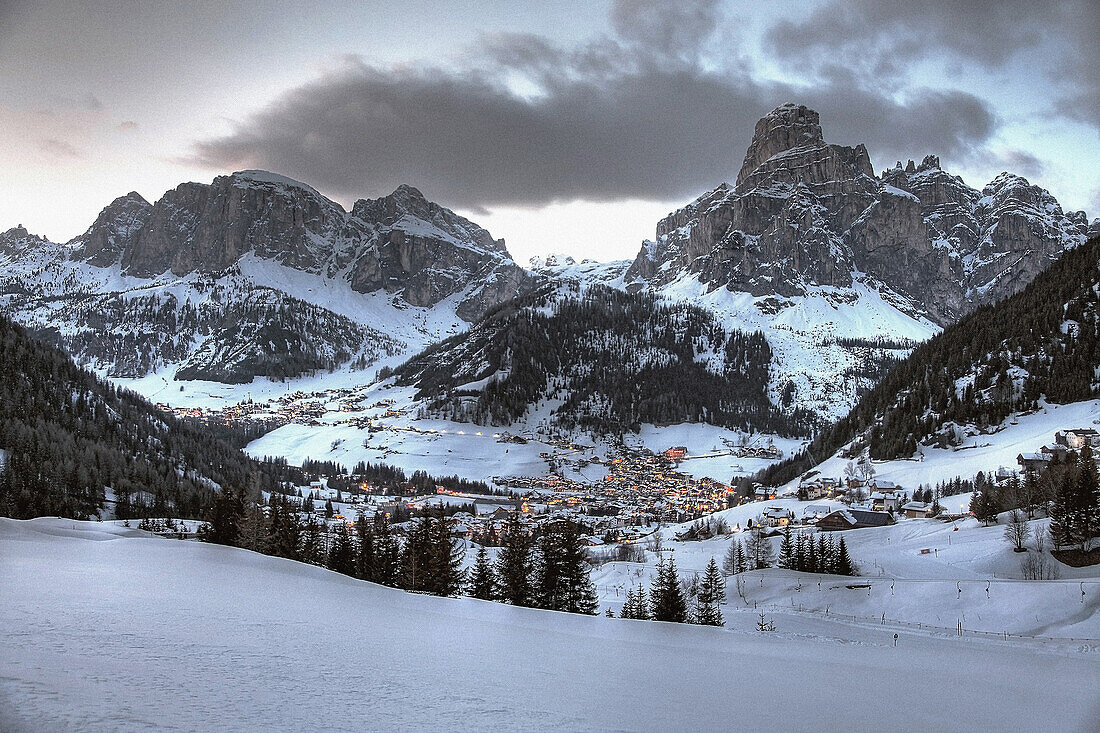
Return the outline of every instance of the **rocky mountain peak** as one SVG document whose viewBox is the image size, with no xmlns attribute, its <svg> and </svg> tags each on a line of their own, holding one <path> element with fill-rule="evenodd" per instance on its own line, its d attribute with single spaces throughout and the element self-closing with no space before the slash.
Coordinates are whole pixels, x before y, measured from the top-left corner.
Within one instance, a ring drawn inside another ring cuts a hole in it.
<svg viewBox="0 0 1100 733">
<path fill-rule="evenodd" d="M 457 241 L 473 244 L 489 253 L 510 257 L 503 239 L 494 239 L 487 230 L 448 209 L 428 200 L 417 188 L 403 183 L 389 195 L 376 199 L 362 199 L 355 202 L 351 213 L 353 217 L 376 226 L 381 226 L 410 236 L 433 234 L 450 237 Z"/>
<path fill-rule="evenodd" d="M 930 170 L 940 170 L 941 168 L 939 156 L 929 154 L 922 160 L 921 164 L 917 167 L 916 172 L 924 172 Z"/>
<path fill-rule="evenodd" d="M 758 121 L 735 188 L 719 187 L 658 222 L 656 240 L 644 244 L 625 279 L 658 288 L 690 274 L 712 289 L 722 287 L 759 296 L 796 296 L 818 285 L 849 289 L 856 278 L 876 283 L 908 311 L 944 325 L 976 306 L 1016 292 L 1061 253 L 1083 242 L 1088 225 L 1084 215 L 1064 212 L 1049 193 L 1010 173 L 1001 174 L 980 192 L 945 170 L 936 155 L 894 166 L 875 177 L 866 148 L 834 145 L 823 140 L 818 113 L 803 106 L 785 104 Z"/>
<path fill-rule="evenodd" d="M 868 192 L 873 188 L 874 173 L 866 148 L 861 144 L 853 148 L 825 143 L 822 133 L 818 113 L 802 105 L 786 104 L 774 110 L 758 122 L 733 190 L 743 195 L 755 189 L 774 190 L 776 186 L 789 188 L 804 184 L 813 188 L 822 196 L 833 196 L 839 193 L 850 194 L 858 189 Z"/>
<path fill-rule="evenodd" d="M 738 186 L 764 163 L 780 153 L 804 146 L 816 146 L 824 144 L 819 114 L 803 105 L 796 105 L 788 103 L 776 108 L 757 122 L 752 140 L 747 150 L 743 164 L 737 178 Z"/>
<path fill-rule="evenodd" d="M 132 191 L 125 195 L 118 197 L 102 210 L 90 228 L 83 234 L 73 240 L 69 244 L 75 256 L 97 266 L 110 266 L 120 261 L 124 255 L 131 240 L 148 221 L 152 213 L 153 206 L 137 192 Z"/>
</svg>

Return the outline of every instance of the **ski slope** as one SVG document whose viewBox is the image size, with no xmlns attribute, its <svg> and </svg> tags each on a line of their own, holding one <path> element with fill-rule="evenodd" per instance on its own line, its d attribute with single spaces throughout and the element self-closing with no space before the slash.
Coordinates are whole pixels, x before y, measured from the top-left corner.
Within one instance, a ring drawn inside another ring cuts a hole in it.
<svg viewBox="0 0 1100 733">
<path fill-rule="evenodd" d="M 1100 716 L 1100 652 L 1096 646 L 937 637 L 906 629 L 876 628 L 817 615 L 773 612 L 776 633 L 755 632 L 756 612 L 728 604 L 724 629 L 575 616 L 463 599 L 440 599 L 383 588 L 296 563 L 230 548 L 163 539 L 113 525 L 46 518 L 24 522 L 0 519 L 0 624 L 0 729 L 7 731 L 254 730 L 425 730 L 608 731 L 768 729 L 785 730 L 1032 730 L 1093 731 Z"/>
</svg>

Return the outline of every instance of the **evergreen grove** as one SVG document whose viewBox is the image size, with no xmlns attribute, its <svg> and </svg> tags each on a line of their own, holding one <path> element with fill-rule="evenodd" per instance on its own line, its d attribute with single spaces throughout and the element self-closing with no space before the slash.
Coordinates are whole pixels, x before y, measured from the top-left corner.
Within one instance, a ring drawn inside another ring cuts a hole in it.
<svg viewBox="0 0 1100 733">
<path fill-rule="evenodd" d="M 297 506 L 275 493 L 266 507 L 245 500 L 241 492 L 225 492 L 219 495 L 210 521 L 200 529 L 200 539 L 321 566 L 360 579 L 413 592 L 444 596 L 464 595 L 523 606 L 591 615 L 599 608 L 596 590 L 590 579 L 586 548 L 581 526 L 569 519 L 551 519 L 530 535 L 516 513 L 511 515 L 503 533 L 499 557 L 493 565 L 484 546 L 479 548 L 474 567 L 468 574 L 463 569 L 464 543 L 450 534 L 450 525 L 442 512 L 433 512 L 414 521 L 412 527 L 402 539 L 384 514 L 357 520 L 352 531 L 341 521 L 332 528 L 312 518 L 300 519 Z"/>
</svg>

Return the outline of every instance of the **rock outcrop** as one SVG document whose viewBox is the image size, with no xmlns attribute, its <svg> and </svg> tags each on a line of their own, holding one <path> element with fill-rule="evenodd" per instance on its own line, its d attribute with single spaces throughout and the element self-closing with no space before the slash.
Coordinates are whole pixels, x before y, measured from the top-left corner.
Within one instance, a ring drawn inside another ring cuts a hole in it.
<svg viewBox="0 0 1100 733">
<path fill-rule="evenodd" d="M 1019 291 L 1061 253 L 1085 241 L 1089 225 L 1082 212 L 1065 213 L 1048 192 L 1013 174 L 1003 173 L 980 192 L 941 169 L 938 158 L 929 155 L 918 165 L 911 161 L 875 176 L 866 148 L 831 145 L 824 141 L 817 112 L 787 103 L 759 120 L 734 187 L 724 183 L 658 223 L 655 241 L 646 242 L 625 276 L 636 287 L 660 287 L 686 276 L 695 276 L 712 289 L 722 287 L 755 295 L 797 296 L 814 286 L 851 287 L 857 278 L 898 298 L 891 298 L 911 312 L 944 326 L 980 304 L 992 302 Z"/>
</svg>

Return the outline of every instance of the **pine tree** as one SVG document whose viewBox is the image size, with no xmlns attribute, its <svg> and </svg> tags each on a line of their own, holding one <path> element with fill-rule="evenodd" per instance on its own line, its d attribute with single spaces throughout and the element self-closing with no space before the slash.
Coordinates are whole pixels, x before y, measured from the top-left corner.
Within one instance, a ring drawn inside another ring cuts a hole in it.
<svg viewBox="0 0 1100 733">
<path fill-rule="evenodd" d="M 849 554 L 843 536 L 841 536 L 837 549 L 837 559 L 835 565 L 835 574 L 849 576 L 856 575 L 856 571 Z"/>
<path fill-rule="evenodd" d="M 638 584 L 636 592 L 635 601 L 632 618 L 640 620 L 650 620 L 652 617 L 650 609 L 650 603 L 644 585 Z"/>
<path fill-rule="evenodd" d="M 342 521 L 336 526 L 335 539 L 330 549 L 326 563 L 328 569 L 344 574 L 354 576 L 355 572 L 355 559 L 356 551 L 346 524 Z"/>
<path fill-rule="evenodd" d="M 531 542 L 520 520 L 518 512 L 514 512 L 510 516 L 504 531 L 503 542 L 498 558 L 497 567 L 501 599 L 513 605 L 522 606 L 531 606 L 533 602 L 531 580 L 533 565 Z"/>
<path fill-rule="evenodd" d="M 486 547 L 482 545 L 478 549 L 473 570 L 469 580 L 468 594 L 472 597 L 483 600 L 493 600 L 497 597 L 496 580 L 489 558 Z"/>
<path fill-rule="evenodd" d="M 723 581 L 713 556 L 706 568 L 696 597 L 695 612 L 695 623 L 706 625 L 720 626 L 724 625 L 724 620 L 719 606 L 726 600 Z"/>
<path fill-rule="evenodd" d="M 739 572 L 737 560 L 737 548 L 740 540 L 732 539 L 723 558 L 722 567 L 722 573 L 726 576 L 730 576 L 735 575 Z"/>
<path fill-rule="evenodd" d="M 375 561 L 371 581 L 396 588 L 400 575 L 401 548 L 390 524 L 384 513 L 375 514 L 373 532 L 375 539 Z"/>
<path fill-rule="evenodd" d="M 657 576 L 652 587 L 650 602 L 653 620 L 685 623 L 687 613 L 686 604 L 680 586 L 674 559 L 670 557 L 666 560 L 662 559 L 657 566 Z"/>
<path fill-rule="evenodd" d="M 791 530 L 789 525 L 785 525 L 778 560 L 778 567 L 788 569 L 793 569 L 795 565 L 794 549 L 791 537 Z"/>
<path fill-rule="evenodd" d="M 735 571 L 739 574 L 747 571 L 747 562 L 743 544 L 739 538 L 736 543 L 735 565 L 737 570 Z"/>
</svg>

